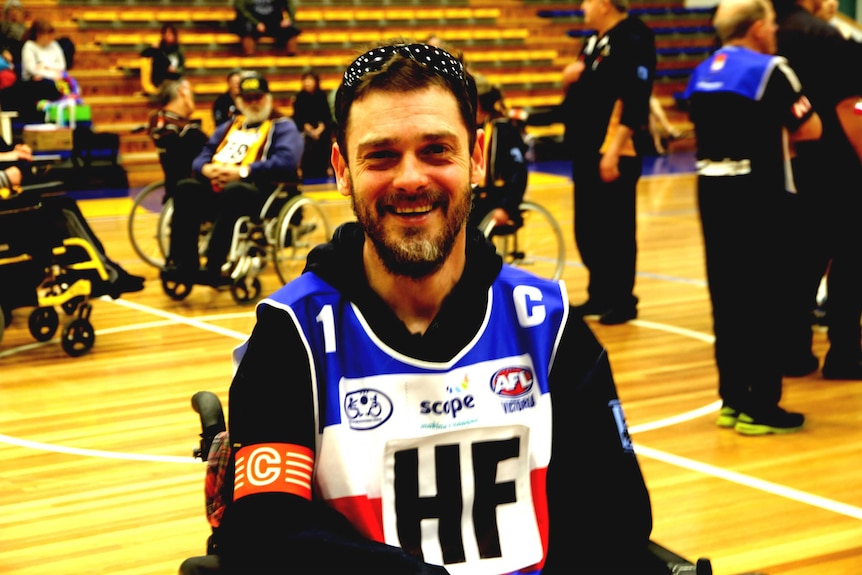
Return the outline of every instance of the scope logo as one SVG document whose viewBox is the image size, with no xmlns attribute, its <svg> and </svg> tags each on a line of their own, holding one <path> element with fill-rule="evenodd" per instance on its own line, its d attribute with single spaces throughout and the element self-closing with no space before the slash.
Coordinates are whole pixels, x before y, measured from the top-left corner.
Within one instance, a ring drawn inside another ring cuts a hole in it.
<svg viewBox="0 0 862 575">
<path fill-rule="evenodd" d="M 450 397 L 444 400 L 434 401 L 425 400 L 420 403 L 420 413 L 424 415 L 432 414 L 441 415 L 447 415 L 456 418 L 460 412 L 466 409 L 471 409 L 475 407 L 475 397 L 466 392 L 468 385 L 468 380 L 465 378 L 460 384 L 447 386 L 447 391 Z"/>
</svg>

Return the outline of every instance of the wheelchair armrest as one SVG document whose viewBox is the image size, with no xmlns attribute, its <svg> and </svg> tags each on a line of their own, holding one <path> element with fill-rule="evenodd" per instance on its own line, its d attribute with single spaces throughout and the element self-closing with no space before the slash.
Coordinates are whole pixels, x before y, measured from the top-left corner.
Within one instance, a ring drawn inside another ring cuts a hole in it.
<svg viewBox="0 0 862 575">
<path fill-rule="evenodd" d="M 648 548 L 651 553 L 667 564 L 670 571 L 673 575 L 712 575 L 712 569 L 710 560 L 706 558 L 700 558 L 694 563 L 651 540 L 648 543 Z"/>
<path fill-rule="evenodd" d="M 201 440 L 199 451 L 196 449 L 194 455 L 206 461 L 212 441 L 217 434 L 226 430 L 226 425 L 222 405 L 218 397 L 211 392 L 205 391 L 201 391 L 194 394 L 191 399 L 191 403 L 193 408 L 200 416 L 201 425 L 202 431 L 200 436 Z"/>
</svg>

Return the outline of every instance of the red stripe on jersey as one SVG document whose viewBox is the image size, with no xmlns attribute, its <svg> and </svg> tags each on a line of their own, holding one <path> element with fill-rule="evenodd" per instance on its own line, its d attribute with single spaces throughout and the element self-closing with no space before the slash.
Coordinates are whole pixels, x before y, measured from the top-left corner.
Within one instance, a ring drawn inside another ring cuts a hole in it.
<svg viewBox="0 0 862 575">
<path fill-rule="evenodd" d="M 284 443 L 263 443 L 244 446 L 237 451 L 235 459 L 234 500 L 257 493 L 289 493 L 311 500 L 311 481 L 314 459 L 311 449 L 300 445 Z"/>
<path fill-rule="evenodd" d="M 333 499 L 327 502 L 331 507 L 342 513 L 361 534 L 370 539 L 380 542 L 385 542 L 383 530 L 382 507 L 381 499 L 370 499 L 365 496 L 353 496 Z"/>
<path fill-rule="evenodd" d="M 547 494 L 546 490 L 547 480 L 546 482 L 547 468 L 542 467 L 531 471 L 531 488 L 536 519 L 542 543 L 543 553 L 543 559 L 536 567 L 537 571 L 541 571 L 541 569 L 544 565 L 544 559 L 547 555 L 549 542 L 549 520 Z"/>
</svg>

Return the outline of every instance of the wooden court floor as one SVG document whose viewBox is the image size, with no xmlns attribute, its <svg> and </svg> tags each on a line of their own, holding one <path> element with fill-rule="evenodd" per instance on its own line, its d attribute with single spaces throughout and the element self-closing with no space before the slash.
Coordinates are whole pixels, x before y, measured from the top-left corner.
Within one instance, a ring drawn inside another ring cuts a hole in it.
<svg viewBox="0 0 862 575">
<path fill-rule="evenodd" d="M 253 308 L 235 304 L 228 293 L 196 286 L 186 301 L 174 302 L 162 292 L 155 270 L 137 260 L 124 233 L 128 200 L 88 200 L 81 204 L 112 257 L 148 279 L 144 292 L 95 301 L 91 320 L 97 331 L 94 349 L 80 358 L 67 357 L 56 340 L 37 344 L 27 330 L 28 308 L 16 310 L 0 346 L 0 573 L 8 575 L 104 574 L 142 575 L 175 573 L 183 558 L 203 553 L 208 530 L 203 501 L 204 466 L 190 457 L 198 440 L 199 422 L 188 401 L 195 391 L 210 389 L 226 401 L 231 374 L 230 352 L 253 327 Z M 653 503 L 655 540 L 687 558 L 710 557 L 717 575 L 760 573 L 775 575 L 859 575 L 862 568 L 862 382 L 823 380 L 819 374 L 785 381 L 784 406 L 804 412 L 809 420 L 801 433 L 782 437 L 747 438 L 713 426 L 718 406 L 709 309 L 692 175 L 644 177 L 639 188 L 639 256 L 636 292 L 641 299 L 639 320 L 610 328 L 591 321 L 597 335 L 608 349 L 621 397 Z M 564 277 L 572 303 L 584 300 L 586 275 L 572 241 L 571 183 L 563 177 L 533 174 L 528 197 L 551 209 L 563 227 L 568 250 Z M 327 200 L 326 208 L 335 222 L 351 218 L 344 200 Z M 280 286 L 275 273 L 269 270 L 262 278 L 265 294 Z M 826 335 L 816 332 L 816 352 L 823 357 Z M 757 302 L 751 302 L 752 329 L 756 329 Z"/>
</svg>

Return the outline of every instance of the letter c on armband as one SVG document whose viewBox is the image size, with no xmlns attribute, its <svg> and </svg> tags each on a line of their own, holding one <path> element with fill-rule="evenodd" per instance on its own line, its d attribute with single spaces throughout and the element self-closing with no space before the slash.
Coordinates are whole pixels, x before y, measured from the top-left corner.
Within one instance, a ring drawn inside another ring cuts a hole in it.
<svg viewBox="0 0 862 575">
<path fill-rule="evenodd" d="M 235 457 L 234 500 L 257 493 L 289 493 L 311 500 L 311 482 L 314 460 L 312 451 L 307 447 L 285 443 L 267 443 L 244 446 L 237 451 Z"/>
</svg>

